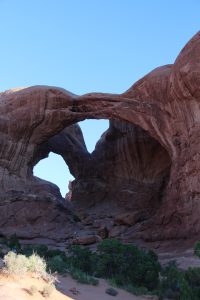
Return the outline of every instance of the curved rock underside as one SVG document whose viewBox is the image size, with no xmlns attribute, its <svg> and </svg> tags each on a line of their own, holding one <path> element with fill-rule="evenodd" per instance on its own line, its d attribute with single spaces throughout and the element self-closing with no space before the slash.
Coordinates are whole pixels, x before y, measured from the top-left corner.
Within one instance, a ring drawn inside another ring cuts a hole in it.
<svg viewBox="0 0 200 300">
<path fill-rule="evenodd" d="M 133 85 L 129 90 L 122 94 L 94 93 L 78 96 L 60 88 L 40 86 L 11 90 L 0 93 L 0 204 L 0 234 L 5 235 L 15 232 L 20 238 L 47 238 L 54 241 L 89 243 L 101 236 L 117 237 L 127 240 L 142 238 L 149 241 L 192 237 L 200 234 L 200 184 L 199 158 L 200 106 L 200 33 L 197 33 L 183 49 L 173 65 L 168 65 L 155 69 Z M 33 167 L 43 158 L 47 157 L 51 151 L 61 155 L 75 178 L 72 184 L 72 202 L 66 202 L 61 196 L 59 190 L 55 185 L 33 176 Z M 88 153 L 80 127 L 76 123 L 87 118 L 96 119 L 110 119 L 109 129 L 100 138 L 93 153 Z"/>
</svg>

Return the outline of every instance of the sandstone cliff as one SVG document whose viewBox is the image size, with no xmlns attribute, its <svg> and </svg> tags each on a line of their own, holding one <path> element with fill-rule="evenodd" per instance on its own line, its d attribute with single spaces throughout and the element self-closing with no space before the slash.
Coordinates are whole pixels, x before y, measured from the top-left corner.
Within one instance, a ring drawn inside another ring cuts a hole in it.
<svg viewBox="0 0 200 300">
<path fill-rule="evenodd" d="M 59 238 L 64 240 L 73 235 L 74 230 L 84 230 L 84 224 L 73 222 L 73 208 L 65 204 L 57 187 L 33 176 L 33 166 L 51 151 L 62 155 L 75 179 L 73 186 L 73 201 L 75 208 L 90 212 L 94 223 L 95 211 L 97 220 L 101 217 L 102 211 L 107 213 L 102 217 L 115 219 L 113 225 L 128 222 L 134 237 L 152 240 L 190 237 L 200 233 L 199 179 L 200 179 L 199 165 L 200 83 L 200 33 L 197 33 L 182 50 L 174 64 L 155 69 L 133 85 L 129 90 L 120 95 L 100 93 L 94 93 L 78 96 L 58 87 L 38 86 L 7 91 L 0 94 L 0 190 L 1 208 L 0 229 L 2 235 L 15 230 L 22 237 L 26 235 L 24 225 L 28 226 L 35 236 L 54 238 L 59 231 Z M 74 124 L 87 118 L 103 118 L 110 119 L 110 128 L 102 137 L 91 155 L 87 152 L 80 128 Z M 125 217 L 119 215 L 121 211 Z"/>
</svg>

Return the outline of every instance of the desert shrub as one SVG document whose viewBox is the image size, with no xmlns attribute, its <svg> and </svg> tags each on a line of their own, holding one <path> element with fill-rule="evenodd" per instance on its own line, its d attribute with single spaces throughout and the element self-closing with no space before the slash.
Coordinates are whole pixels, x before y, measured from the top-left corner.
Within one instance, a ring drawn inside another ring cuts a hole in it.
<svg viewBox="0 0 200 300">
<path fill-rule="evenodd" d="M 25 246 L 21 249 L 20 253 L 26 255 L 26 256 L 30 256 L 35 253 L 39 255 L 39 256 L 44 258 L 47 262 L 51 260 L 53 258 L 59 256 L 61 257 L 63 261 L 66 261 L 66 256 L 65 252 L 58 249 L 49 250 L 47 246 L 45 245 L 28 245 L 26 246 Z M 57 271 L 59 270 L 54 270 Z"/>
<path fill-rule="evenodd" d="M 28 256 L 33 255 L 31 254 L 36 253 L 41 257 L 42 257 L 46 259 L 51 258 L 58 255 L 66 258 L 65 252 L 58 249 L 54 250 L 49 250 L 47 246 L 45 245 L 26 245 L 21 249 L 20 253 L 25 255 Z"/>
<path fill-rule="evenodd" d="M 162 270 L 161 274 L 162 276 L 160 294 L 162 300 L 164 296 L 170 299 L 180 299 L 178 298 L 180 295 L 180 285 L 182 274 L 178 269 L 175 262 L 171 262 Z"/>
<path fill-rule="evenodd" d="M 7 238 L 3 236 L 1 236 L 0 239 L 0 244 L 3 245 L 7 245 Z"/>
<path fill-rule="evenodd" d="M 28 270 L 28 264 L 29 266 L 28 260 L 25 256 L 20 254 L 18 255 L 15 253 L 10 251 L 4 258 L 3 260 L 4 264 L 4 271 L 10 275 L 24 275 Z"/>
<path fill-rule="evenodd" d="M 117 282 L 116 282 L 114 278 L 110 279 L 108 279 L 108 282 L 111 286 L 116 287 L 120 287 L 129 292 L 130 293 L 131 293 L 137 296 L 144 295 L 157 295 L 158 293 L 158 291 L 157 290 L 150 292 L 147 288 L 143 287 L 137 287 L 131 284 L 131 283 L 123 285 L 124 286 L 119 286 Z"/>
<path fill-rule="evenodd" d="M 48 249 L 46 245 L 27 245 L 25 246 L 20 249 L 20 253 L 26 255 L 26 256 L 30 256 L 34 253 L 35 253 L 44 258 L 46 257 L 46 252 L 47 254 Z"/>
<path fill-rule="evenodd" d="M 46 298 L 50 297 L 53 292 L 55 287 L 54 286 L 50 284 L 46 284 L 43 288 L 41 292 L 41 294 L 44 295 L 42 296 Z"/>
<path fill-rule="evenodd" d="M 0 258 L 3 258 L 4 257 L 4 253 L 2 249 L 0 247 Z"/>
<path fill-rule="evenodd" d="M 200 243 L 198 240 L 195 244 L 194 249 L 194 254 L 198 256 L 199 258 L 200 256 Z"/>
<path fill-rule="evenodd" d="M 31 272 L 35 273 L 43 278 L 48 282 L 53 284 L 56 280 L 55 276 L 52 275 L 47 273 L 46 268 L 46 263 L 44 259 L 40 257 L 36 254 L 32 254 L 29 258 L 21 254 L 17 254 L 11 251 L 4 257 L 4 272 L 8 273 L 10 275 L 25 275 L 26 272 Z"/>
<path fill-rule="evenodd" d="M 198 284 L 200 276 L 199 273 L 198 268 L 191 268 L 184 272 L 178 269 L 175 263 L 174 262 L 170 263 L 169 263 L 167 267 L 163 269 L 162 273 L 162 277 L 160 289 L 160 299 L 168 298 L 171 299 L 191 300 L 196 300 L 200 299 L 199 294 L 200 296 L 199 291 Z"/>
<path fill-rule="evenodd" d="M 124 260 L 123 246 L 119 241 L 115 240 L 104 240 L 103 242 L 99 244 L 98 248 L 99 260 L 98 258 L 97 269 L 97 273 L 99 277 L 111 278 L 117 274 L 119 275 L 123 272 L 122 268 L 126 269 L 127 265 Z M 120 269 L 120 273 L 118 273 L 119 267 Z"/>
<path fill-rule="evenodd" d="M 195 298 L 193 296 L 193 292 L 188 283 L 185 279 L 184 276 L 181 276 L 180 283 L 180 299 L 185 300 L 193 299 L 195 300 Z"/>
<path fill-rule="evenodd" d="M 34 249 L 32 245 L 27 245 L 23 247 L 20 249 L 20 254 L 22 254 L 28 257 L 32 255 L 34 253 Z"/>
<path fill-rule="evenodd" d="M 118 292 L 118 291 L 112 288 L 107 288 L 105 292 L 109 295 L 113 296 L 117 296 Z"/>
<path fill-rule="evenodd" d="M 52 272 L 57 272 L 61 274 L 63 274 L 66 270 L 67 266 L 66 263 L 60 255 L 56 255 L 58 256 L 53 256 L 52 258 L 48 260 L 48 269 Z"/>
<path fill-rule="evenodd" d="M 46 258 L 47 256 L 48 251 L 48 247 L 45 245 L 28 245 L 26 246 L 25 246 L 20 249 L 20 253 L 26 255 L 26 256 L 30 256 L 34 253 L 38 254 L 41 257 Z"/>
<path fill-rule="evenodd" d="M 85 273 L 86 278 L 87 274 L 108 279 L 114 279 L 116 286 L 122 286 L 130 284 L 135 287 L 144 287 L 150 290 L 157 288 L 159 280 L 160 263 L 158 263 L 158 259 L 155 253 L 151 251 L 149 252 L 142 250 L 135 246 L 131 245 L 126 245 L 116 240 L 104 240 L 99 245 L 96 253 L 92 253 L 89 249 L 78 246 L 71 247 L 67 263 L 69 270 L 75 269 L 75 274 L 80 271 L 80 276 L 85 276 L 81 273 Z"/>
<path fill-rule="evenodd" d="M 73 279 L 77 280 L 77 282 L 84 284 L 90 284 L 95 286 L 99 284 L 99 283 L 98 279 L 95 278 L 89 275 L 84 272 L 80 271 L 82 270 L 75 269 L 71 269 L 70 272 L 71 275 Z"/>
<path fill-rule="evenodd" d="M 45 245 L 28 245 L 24 247 L 23 247 L 20 252 L 28 257 L 32 257 L 32 259 L 39 257 L 43 257 L 43 262 L 45 258 L 45 260 L 47 264 L 47 267 L 49 271 L 54 272 L 63 273 L 67 267 L 67 258 L 65 252 L 58 249 L 54 250 L 49 250 L 47 246 Z"/>
<path fill-rule="evenodd" d="M 10 236 L 6 241 L 7 246 L 12 250 L 20 251 L 21 247 L 19 240 L 16 234 L 14 234 Z"/>
<path fill-rule="evenodd" d="M 165 286 L 171 288 L 174 290 L 178 289 L 180 285 L 180 283 L 179 285 L 181 273 L 178 269 L 175 261 L 171 261 L 165 268 L 164 267 L 161 273 L 162 277 L 162 282 L 164 287 Z"/>
<path fill-rule="evenodd" d="M 188 268 L 185 272 L 185 278 L 189 284 L 192 288 L 200 287 L 200 269 L 199 267 L 191 268 L 192 267 Z"/>
<path fill-rule="evenodd" d="M 133 245 L 126 245 L 116 240 L 104 240 L 99 244 L 98 249 L 98 257 L 97 264 L 96 268 L 97 276 L 105 278 L 114 278 L 117 285 L 120 286 L 126 285 L 130 283 L 134 286 L 139 287 L 143 286 L 150 290 L 155 289 L 158 285 L 159 281 L 159 277 L 160 265 L 157 256 L 151 252 L 144 251 Z"/>
<path fill-rule="evenodd" d="M 28 271 L 35 273 L 41 276 L 45 276 L 46 274 L 46 264 L 45 260 L 38 255 L 34 253 L 34 254 L 31 255 L 28 259 Z"/>
<path fill-rule="evenodd" d="M 200 299 L 200 268 L 198 267 L 194 267 L 196 268 L 190 268 L 184 272 L 185 279 L 187 282 L 192 291 L 193 297 L 194 300 L 196 299 Z"/>
<path fill-rule="evenodd" d="M 72 246 L 70 249 L 70 255 L 68 258 L 68 264 L 69 268 L 73 267 L 72 268 L 80 270 L 88 274 L 93 274 L 94 270 L 96 267 L 95 260 L 97 259 L 96 254 L 91 252 L 88 248 L 84 248 L 79 246 Z"/>
<path fill-rule="evenodd" d="M 45 256 L 47 259 L 50 258 L 57 256 L 59 256 L 64 260 L 66 260 L 66 256 L 65 252 L 58 249 L 52 249 L 47 251 Z"/>
<path fill-rule="evenodd" d="M 92 253 L 89 249 L 78 246 L 72 246 L 70 250 L 69 255 L 66 260 L 66 264 L 68 269 L 75 278 L 80 278 L 83 282 L 88 275 L 109 279 L 113 279 L 115 281 L 115 285 L 122 287 L 129 284 L 135 287 L 135 288 L 144 287 L 148 290 L 152 290 L 158 287 L 160 266 L 157 256 L 153 251 L 146 252 L 148 251 L 141 250 L 137 247 L 132 245 L 126 245 L 116 240 L 104 240 L 99 245 L 96 253 Z"/>
<path fill-rule="evenodd" d="M 38 254 L 40 256 L 45 258 L 47 256 L 48 248 L 46 245 L 37 245 L 33 247 L 34 252 Z"/>
<path fill-rule="evenodd" d="M 128 291 L 128 292 L 133 294 L 137 296 L 143 295 L 150 294 L 150 293 L 147 288 L 143 287 L 136 287 L 131 284 L 127 284 L 129 285 L 124 285 L 123 288 L 124 290 Z"/>
</svg>

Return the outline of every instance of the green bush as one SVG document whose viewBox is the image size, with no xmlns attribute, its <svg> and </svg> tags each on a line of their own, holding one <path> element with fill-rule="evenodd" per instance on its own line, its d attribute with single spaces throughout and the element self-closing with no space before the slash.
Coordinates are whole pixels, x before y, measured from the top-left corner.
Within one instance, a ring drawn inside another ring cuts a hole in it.
<svg viewBox="0 0 200 300">
<path fill-rule="evenodd" d="M 45 245 L 27 245 L 23 247 L 22 247 L 20 251 L 20 253 L 25 255 L 28 256 L 32 255 L 34 253 L 38 254 L 39 256 L 44 258 L 46 260 L 50 259 L 56 256 L 60 256 L 64 260 L 66 259 L 66 255 L 65 252 L 58 249 L 49 250 L 47 246 Z"/>
<path fill-rule="evenodd" d="M 20 249 L 20 253 L 26 255 L 26 256 L 30 256 L 34 253 L 38 254 L 39 256 L 44 258 L 46 259 L 48 251 L 48 247 L 45 245 L 28 245 L 26 246 L 25 246 Z"/>
<path fill-rule="evenodd" d="M 0 238 L 0 244 L 3 245 L 7 245 L 7 238 L 2 236 Z"/>
<path fill-rule="evenodd" d="M 191 268 L 192 267 L 188 268 L 185 272 L 185 278 L 191 287 L 194 288 L 200 287 L 200 269 L 199 267 Z"/>
<path fill-rule="evenodd" d="M 53 250 L 48 250 L 46 253 L 45 257 L 48 259 L 56 256 L 60 256 L 63 260 L 66 260 L 66 256 L 65 252 L 58 249 L 51 249 Z"/>
<path fill-rule="evenodd" d="M 128 292 L 133 294 L 137 296 L 149 294 L 149 292 L 147 288 L 143 287 L 136 287 L 131 284 L 127 284 L 129 285 L 124 285 L 123 288 L 124 290 L 128 291 Z"/>
<path fill-rule="evenodd" d="M 118 241 L 114 240 L 104 240 L 99 244 L 98 249 L 98 257 L 97 264 L 96 268 L 97 276 L 105 278 L 114 278 L 117 285 L 121 286 L 129 284 L 129 283 L 137 287 L 141 287 L 143 286 L 150 290 L 154 289 L 158 286 L 159 280 L 159 272 L 161 268 L 156 255 L 151 252 L 147 252 L 138 248 L 138 247 L 131 245 L 125 245 Z"/>
<path fill-rule="evenodd" d="M 179 291 L 180 287 L 180 279 L 182 275 L 182 274 L 178 269 L 175 262 L 170 262 L 162 271 L 161 273 L 162 277 L 162 282 L 161 280 L 162 286 L 162 290 L 171 290 L 175 292 Z"/>
<path fill-rule="evenodd" d="M 34 252 L 33 246 L 31 245 L 27 245 L 23 247 L 20 249 L 20 254 L 22 254 L 28 257 L 32 255 Z"/>
<path fill-rule="evenodd" d="M 2 249 L 0 247 L 0 258 L 3 258 L 4 257 L 4 253 Z"/>
<path fill-rule="evenodd" d="M 81 271 L 81 277 L 85 272 L 85 276 L 92 275 L 94 276 L 113 280 L 116 286 L 123 287 L 129 285 L 136 289 L 141 287 L 145 289 L 145 291 L 153 290 L 159 287 L 159 272 L 161 268 L 155 253 L 151 251 L 144 251 L 135 246 L 123 244 L 116 240 L 104 240 L 99 245 L 96 253 L 92 253 L 89 249 L 78 246 L 71 247 L 69 256 L 66 260 L 69 270 L 75 269 L 75 272 Z"/>
<path fill-rule="evenodd" d="M 47 256 L 48 248 L 46 245 L 37 245 L 33 247 L 34 252 L 38 254 L 40 256 L 45 258 Z"/>
<path fill-rule="evenodd" d="M 70 273 L 73 279 L 77 280 L 77 282 L 84 284 L 90 284 L 95 286 L 99 284 L 99 283 L 98 279 L 95 278 L 85 273 L 80 270 L 76 269 L 72 269 L 71 268 Z"/>
<path fill-rule="evenodd" d="M 185 271 L 184 276 L 185 274 L 185 279 L 189 285 L 191 289 L 193 294 L 193 298 L 196 299 L 200 299 L 200 268 L 198 267 L 194 267 L 196 268 L 189 268 L 189 269 Z"/>
<path fill-rule="evenodd" d="M 194 250 L 195 256 L 196 254 L 199 258 L 200 256 L 200 242 L 198 241 L 195 243 Z"/>
<path fill-rule="evenodd" d="M 72 246 L 70 249 L 70 255 L 68 258 L 68 263 L 69 267 L 80 270 L 88 274 L 93 274 L 96 267 L 96 263 L 95 262 L 97 258 L 96 254 L 91 252 L 88 248 L 84 248 L 77 245 L 76 246 Z"/>
<path fill-rule="evenodd" d="M 131 293 L 137 296 L 144 295 L 156 295 L 160 292 L 157 290 L 153 290 L 151 293 L 147 288 L 143 287 L 136 287 L 129 283 L 130 284 L 127 284 L 120 287 L 122 288 L 130 293 Z M 115 280 L 115 279 L 111 278 L 113 279 L 109 279 L 108 282 L 111 285 L 115 287 L 118 287 L 118 285 Z"/>
<path fill-rule="evenodd" d="M 25 256 L 29 257 L 35 254 L 36 254 L 39 256 L 44 258 L 47 263 L 47 268 L 52 272 L 64 273 L 67 267 L 68 267 L 67 263 L 68 261 L 65 252 L 58 249 L 49 250 L 47 246 L 45 245 L 28 245 L 21 248 L 20 253 L 25 255 Z"/>
<path fill-rule="evenodd" d="M 53 272 L 59 272 L 57 273 L 63 274 L 66 270 L 67 266 L 66 263 L 60 255 L 56 255 L 58 256 L 54 256 L 48 260 L 48 268 L 51 272 L 55 273 Z"/>
<path fill-rule="evenodd" d="M 188 270 L 184 271 L 179 271 L 175 263 L 171 263 L 161 272 L 162 278 L 160 286 L 160 299 L 169 298 L 169 299 L 186 300 L 196 300 L 200 299 L 200 268 L 189 268 Z"/>
<path fill-rule="evenodd" d="M 21 247 L 20 243 L 16 234 L 14 234 L 10 236 L 6 241 L 7 246 L 12 250 L 14 250 L 18 251 L 22 248 Z"/>
</svg>

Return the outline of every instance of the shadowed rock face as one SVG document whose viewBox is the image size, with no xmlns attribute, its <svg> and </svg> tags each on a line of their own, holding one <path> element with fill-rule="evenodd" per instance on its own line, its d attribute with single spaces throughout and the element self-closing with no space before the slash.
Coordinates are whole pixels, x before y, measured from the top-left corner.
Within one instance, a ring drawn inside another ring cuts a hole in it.
<svg viewBox="0 0 200 300">
<path fill-rule="evenodd" d="M 115 121 L 110 121 L 110 128 L 103 134 L 94 151 L 85 162 L 85 166 L 73 183 L 72 201 L 75 203 L 77 208 L 81 207 L 92 210 L 96 215 L 100 209 L 100 215 L 105 214 L 113 215 L 131 210 L 138 214 L 142 218 L 148 218 L 160 206 L 162 197 L 169 175 L 171 161 L 167 151 L 155 140 L 148 135 L 145 131 L 138 127 L 127 122 Z M 109 205 L 111 209 L 103 209 Z"/>
<path fill-rule="evenodd" d="M 68 239 L 67 234 L 78 227 L 71 218 L 70 207 L 58 210 L 57 205 L 63 201 L 56 187 L 33 176 L 32 171 L 34 165 L 51 151 L 62 155 L 76 179 L 73 185 L 73 200 L 76 205 L 91 212 L 93 216 L 97 211 L 97 220 L 102 210 L 119 213 L 135 212 L 136 216 L 127 217 L 134 219 L 132 231 L 134 237 L 152 240 L 190 237 L 200 233 L 200 204 L 199 200 L 200 188 L 199 156 L 200 98 L 200 33 L 197 33 L 183 49 L 174 64 L 161 67 L 156 69 L 137 82 L 126 92 L 120 95 L 95 93 L 78 96 L 59 88 L 40 86 L 8 91 L 0 94 L 0 194 L 2 205 L 0 226 L 2 233 L 18 229 L 21 225 L 21 219 L 25 220 L 23 224 L 29 224 L 29 210 L 37 217 L 32 222 L 32 227 L 43 224 L 46 229 L 39 228 L 33 235 L 53 237 L 56 232 L 61 232 L 60 239 Z M 74 124 L 87 118 L 105 118 L 111 120 L 109 129 L 102 137 L 91 155 L 87 152 L 80 129 Z M 45 211 L 55 211 L 55 216 L 44 214 Z M 13 209 L 13 203 L 17 201 L 22 203 Z M 31 200 L 34 205 L 29 207 L 29 197 L 36 200 Z M 37 210 L 43 204 L 43 210 Z M 16 222 L 9 222 L 13 217 Z M 20 207 L 24 208 L 22 213 Z"/>
</svg>

